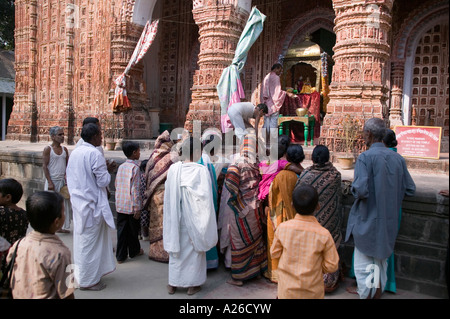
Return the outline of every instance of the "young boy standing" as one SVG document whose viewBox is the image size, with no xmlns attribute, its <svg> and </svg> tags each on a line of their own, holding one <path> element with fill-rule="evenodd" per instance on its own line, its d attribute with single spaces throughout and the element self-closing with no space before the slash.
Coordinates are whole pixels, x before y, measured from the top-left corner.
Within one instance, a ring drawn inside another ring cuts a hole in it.
<svg viewBox="0 0 450 319">
<path fill-rule="evenodd" d="M 279 259 L 278 270 L 278 299 L 324 299 L 324 289 L 323 274 L 335 272 L 338 268 L 339 258 L 334 241 L 328 230 L 321 226 L 313 215 L 318 206 L 318 194 L 315 188 L 309 185 L 302 185 L 295 188 L 293 192 L 293 205 L 297 213 L 293 219 L 281 223 L 277 228 L 271 248 L 272 259 Z"/>
<path fill-rule="evenodd" d="M 59 193 L 43 191 L 32 194 L 27 200 L 26 205 L 27 217 L 33 229 L 27 236 L 13 245 L 10 250 L 6 261 L 9 262 L 17 245 L 19 245 L 11 280 L 12 294 L 14 299 L 73 299 L 75 286 L 73 273 L 69 272 L 68 266 L 72 264 L 70 251 L 55 233 L 64 225 L 65 218 L 63 198 Z"/>
<path fill-rule="evenodd" d="M 119 166 L 116 177 L 115 184 L 115 194 L 117 217 L 117 243 L 116 258 L 119 264 L 124 262 L 128 257 L 132 258 L 143 254 L 143 250 L 141 249 L 139 240 L 140 218 L 142 207 L 142 200 L 140 188 L 141 182 L 141 177 L 140 166 L 138 162 L 140 155 L 140 148 L 138 143 L 130 141 L 125 141 L 122 146 L 123 151 L 128 160 Z"/>
</svg>

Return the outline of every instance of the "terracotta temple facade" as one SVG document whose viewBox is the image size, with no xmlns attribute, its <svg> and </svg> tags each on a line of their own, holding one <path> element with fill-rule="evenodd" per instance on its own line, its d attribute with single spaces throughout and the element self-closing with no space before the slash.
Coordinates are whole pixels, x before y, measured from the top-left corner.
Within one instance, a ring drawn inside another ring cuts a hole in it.
<svg viewBox="0 0 450 319">
<path fill-rule="evenodd" d="M 208 0 L 16 0 L 16 46 L 15 51 L 16 85 L 13 111 L 8 125 L 7 138 L 28 141 L 48 140 L 48 129 L 56 124 L 65 128 L 69 144 L 78 140 L 82 121 L 87 115 L 101 118 L 103 126 L 113 123 L 119 138 L 148 139 L 157 137 L 161 122 L 192 130 L 193 120 L 200 120 L 203 128 L 220 126 L 220 106 L 216 86 L 223 71 L 232 61 L 237 43 L 253 5 L 267 16 L 262 33 L 251 49 L 241 78 L 248 102 L 259 103 L 259 85 L 274 63 L 281 61 L 291 47 L 307 38 L 316 43 L 331 57 L 331 75 L 329 79 L 329 100 L 321 128 L 320 139 L 334 150 L 339 143 L 338 133 L 341 120 L 346 113 L 363 121 L 372 117 L 383 117 L 389 125 L 442 126 L 442 151 L 449 151 L 449 1 L 431 0 Z M 146 21 L 160 19 L 157 37 L 142 61 L 130 71 L 126 86 L 133 109 L 125 113 L 113 114 L 111 106 L 115 88 L 114 81 L 126 68 Z"/>
</svg>

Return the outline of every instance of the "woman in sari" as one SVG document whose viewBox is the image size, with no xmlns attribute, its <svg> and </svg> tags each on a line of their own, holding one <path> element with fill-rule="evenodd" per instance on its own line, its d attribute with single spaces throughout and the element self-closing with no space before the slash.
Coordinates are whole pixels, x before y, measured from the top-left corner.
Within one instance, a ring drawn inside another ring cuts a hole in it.
<svg viewBox="0 0 450 319">
<path fill-rule="evenodd" d="M 385 288 L 385 291 L 390 291 L 388 292 L 396 293 L 395 267 L 394 266 L 395 261 L 394 258 L 394 251 L 386 262 L 388 263 L 387 270 L 387 280 Z M 383 139 L 385 146 L 397 153 L 397 147 L 398 143 L 395 132 L 391 129 L 387 129 L 386 133 Z M 399 218 L 399 222 L 398 224 L 400 228 L 402 210 L 400 207 Z M 353 269 L 353 262 L 352 267 Z"/>
<path fill-rule="evenodd" d="M 278 260 L 272 260 L 270 253 L 275 231 L 278 225 L 283 222 L 291 219 L 295 217 L 296 211 L 292 204 L 292 194 L 299 176 L 293 171 L 289 169 L 290 165 L 301 167 L 301 163 L 305 158 L 304 152 L 302 146 L 297 144 L 293 144 L 288 147 L 286 154 L 286 158 L 288 162 L 285 169 L 279 172 L 274 179 L 270 187 L 268 199 L 269 211 L 267 218 L 267 228 L 268 266 L 268 270 L 263 275 L 275 284 L 278 280 L 276 271 L 278 267 Z"/>
<path fill-rule="evenodd" d="M 229 164 L 228 164 L 222 168 L 221 176 L 219 176 L 219 180 L 223 175 L 222 183 L 223 187 L 221 189 L 218 218 L 219 244 L 220 253 L 223 255 L 225 268 L 230 269 L 231 267 L 231 245 L 230 234 L 231 224 L 235 222 L 234 213 L 230 206 L 228 205 L 228 201 L 230 197 L 230 193 L 225 185 L 225 180 Z M 226 160 L 230 163 L 234 163 L 237 158 L 239 157 L 239 153 L 230 155 Z"/>
<path fill-rule="evenodd" d="M 175 143 L 171 140 L 169 132 L 165 131 L 159 136 L 155 142 L 154 149 L 148 160 L 145 172 L 146 188 L 144 202 L 144 208 L 149 211 L 150 218 L 149 225 L 149 239 L 150 243 L 149 258 L 156 261 L 168 263 L 169 259 L 169 254 L 164 250 L 163 243 L 163 212 L 165 184 L 168 171 L 171 165 L 178 161 L 178 155 L 176 151 L 172 150 Z"/>
<path fill-rule="evenodd" d="M 315 212 L 315 216 L 319 223 L 330 232 L 334 240 L 337 249 L 339 248 L 342 238 L 341 226 L 343 219 L 341 208 L 342 193 L 341 188 L 341 174 L 333 165 L 329 160 L 330 156 L 328 148 L 323 145 L 319 145 L 314 148 L 312 155 L 313 165 L 305 169 L 301 174 L 297 182 L 296 186 L 303 184 L 311 185 L 316 188 L 319 194 L 319 202 L 320 208 Z M 324 274 L 324 278 L 325 292 L 331 292 L 337 289 L 339 281 L 341 278 L 341 271 L 340 269 L 334 273 Z"/>
<path fill-rule="evenodd" d="M 242 286 L 245 281 L 262 275 L 267 268 L 267 255 L 264 240 L 262 222 L 260 214 L 260 207 L 258 197 L 258 186 L 261 178 L 256 158 L 256 136 L 253 134 L 247 134 L 245 138 L 240 150 L 240 157 L 232 164 L 228 168 L 225 180 L 225 186 L 229 192 L 230 196 L 227 202 L 234 214 L 234 222 L 230 222 L 231 262 L 231 278 L 227 283 L 235 285 Z"/>
<path fill-rule="evenodd" d="M 169 169 L 165 185 L 163 235 L 164 248 L 169 254 L 168 283 L 168 294 L 174 294 L 177 287 L 188 288 L 187 295 L 192 295 L 198 292 L 207 279 L 207 259 L 206 252 L 216 246 L 218 238 L 211 182 L 207 167 L 197 162 L 201 156 L 201 150 L 195 138 L 191 137 L 184 140 L 180 156 L 181 161 L 174 164 Z"/>
<path fill-rule="evenodd" d="M 226 162 L 221 157 L 217 155 L 217 146 L 221 151 L 222 141 L 220 133 L 213 129 L 207 129 L 202 136 L 202 155 L 198 163 L 207 167 L 210 175 L 212 187 L 213 200 L 216 216 L 216 222 L 217 222 L 219 210 L 219 202 L 221 191 L 221 185 L 219 185 L 219 177 Z M 219 265 L 219 257 L 217 247 L 213 247 L 206 253 L 207 261 L 207 269 L 217 269 Z"/>
<path fill-rule="evenodd" d="M 265 202 L 269 193 L 270 186 L 276 175 L 288 165 L 288 162 L 285 156 L 287 149 L 290 144 L 290 138 L 286 135 L 280 135 L 278 138 L 278 160 L 272 162 L 268 161 L 264 161 L 259 163 L 259 167 L 261 175 L 261 180 L 259 184 L 258 200 Z"/>
</svg>

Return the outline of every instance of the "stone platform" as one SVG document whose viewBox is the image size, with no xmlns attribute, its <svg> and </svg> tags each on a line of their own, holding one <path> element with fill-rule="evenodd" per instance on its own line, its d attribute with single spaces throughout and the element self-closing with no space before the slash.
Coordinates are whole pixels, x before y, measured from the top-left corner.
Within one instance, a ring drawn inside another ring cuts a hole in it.
<svg viewBox="0 0 450 319">
<path fill-rule="evenodd" d="M 439 298 L 448 298 L 445 272 L 449 241 L 449 198 L 439 193 L 444 190 L 449 191 L 448 154 L 441 154 L 441 159 L 435 160 L 407 159 L 408 167 L 417 187 L 417 191 L 415 197 L 405 198 L 402 210 L 402 221 L 395 249 L 395 268 L 398 288 L 404 290 L 432 296 Z M 44 189 L 44 176 L 42 168 L 42 152 L 47 143 L 29 143 L 14 141 L 0 141 L 0 178 L 12 177 L 21 182 L 24 187 L 24 195 L 19 205 L 23 207 L 25 199 L 33 192 Z M 340 253 L 345 264 L 350 266 L 353 249 L 352 243 L 343 243 L 340 248 Z M 141 150 L 141 160 L 146 159 L 150 156 L 155 140 L 140 140 Z M 353 196 L 344 193 L 343 207 L 344 220 L 343 229 L 344 233 L 348 214 L 353 203 Z M 109 159 L 113 159 L 119 164 L 125 161 L 125 156 L 121 150 L 105 151 L 105 156 Z M 354 170 L 343 170 L 337 162 L 335 164 L 342 174 L 344 192 L 346 187 L 353 178 Z M 304 147 L 306 158 L 302 166 L 307 167 L 312 164 L 310 157 L 313 147 Z M 114 174 L 109 189 L 114 193 Z M 112 195 L 111 206 L 115 213 L 114 200 Z M 75 146 L 67 146 L 70 152 Z"/>
</svg>

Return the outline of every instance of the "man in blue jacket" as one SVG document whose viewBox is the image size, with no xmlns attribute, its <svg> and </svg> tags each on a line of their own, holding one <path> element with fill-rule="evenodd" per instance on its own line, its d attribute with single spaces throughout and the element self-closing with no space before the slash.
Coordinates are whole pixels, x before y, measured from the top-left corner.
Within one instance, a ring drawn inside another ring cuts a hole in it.
<svg viewBox="0 0 450 319">
<path fill-rule="evenodd" d="M 385 287 L 387 276 L 387 260 L 393 251 L 399 227 L 399 214 L 404 196 L 413 196 L 415 192 L 415 184 L 408 171 L 405 160 L 402 156 L 386 147 L 382 142 L 386 129 L 385 122 L 379 118 L 373 118 L 366 121 L 363 132 L 363 136 L 366 144 L 369 149 L 361 154 L 356 161 L 353 184 L 351 190 L 356 200 L 351 209 L 348 221 L 346 235 L 346 241 L 352 236 L 354 240 L 355 249 L 354 256 L 354 269 L 358 287 L 357 291 L 361 299 L 372 298 L 379 298 Z"/>
</svg>

